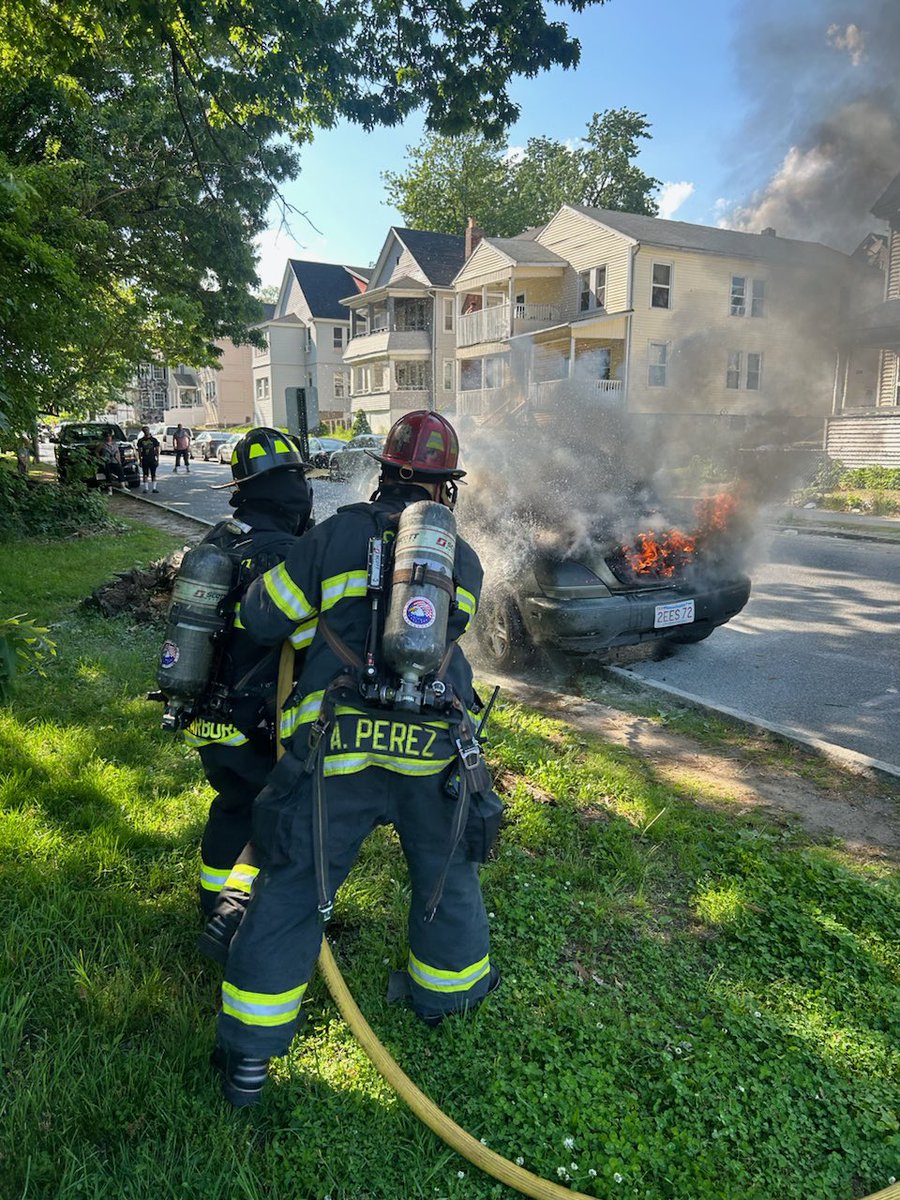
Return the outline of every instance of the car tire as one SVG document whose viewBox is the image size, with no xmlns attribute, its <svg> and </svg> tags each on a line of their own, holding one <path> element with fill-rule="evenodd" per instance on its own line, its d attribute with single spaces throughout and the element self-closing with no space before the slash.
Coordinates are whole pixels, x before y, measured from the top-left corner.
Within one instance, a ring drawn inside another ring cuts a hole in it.
<svg viewBox="0 0 900 1200">
<path fill-rule="evenodd" d="M 488 602 L 482 607 L 479 638 L 483 649 L 491 664 L 498 668 L 505 669 L 524 665 L 532 657 L 534 649 L 526 631 L 518 606 L 512 596 L 502 594 Z"/>
<path fill-rule="evenodd" d="M 339 466 L 333 462 L 329 466 L 329 477 L 332 482 L 341 482 L 343 477 Z"/>
</svg>

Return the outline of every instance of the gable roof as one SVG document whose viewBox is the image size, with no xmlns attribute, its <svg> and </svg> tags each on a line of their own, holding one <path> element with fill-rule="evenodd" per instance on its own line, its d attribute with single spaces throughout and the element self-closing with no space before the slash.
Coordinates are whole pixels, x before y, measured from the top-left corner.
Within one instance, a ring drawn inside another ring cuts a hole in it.
<svg viewBox="0 0 900 1200">
<path fill-rule="evenodd" d="M 765 234 L 756 234 L 663 219 L 655 217 L 571 204 L 565 206 L 617 231 L 637 242 L 675 249 L 694 250 L 731 257 L 756 259 L 761 261 L 813 266 L 820 266 L 847 260 L 847 256 L 820 243 L 802 241 Z"/>
<path fill-rule="evenodd" d="M 343 265 L 296 259 L 290 259 L 289 264 L 299 284 L 314 319 L 325 319 L 346 320 L 348 314 L 339 301 L 351 292 L 359 290 L 357 279 L 365 277 L 363 272 L 349 269 Z"/>
<path fill-rule="evenodd" d="M 461 267 L 465 258 L 465 239 L 463 235 L 455 235 L 392 227 L 392 231 L 415 260 L 422 272 L 433 286 L 448 287 L 454 277 Z"/>
<path fill-rule="evenodd" d="M 566 260 L 553 251 L 536 241 L 525 236 L 520 236 L 515 238 L 484 238 L 479 245 L 484 244 L 493 247 L 516 264 L 543 264 L 563 266 L 568 265 Z"/>
</svg>

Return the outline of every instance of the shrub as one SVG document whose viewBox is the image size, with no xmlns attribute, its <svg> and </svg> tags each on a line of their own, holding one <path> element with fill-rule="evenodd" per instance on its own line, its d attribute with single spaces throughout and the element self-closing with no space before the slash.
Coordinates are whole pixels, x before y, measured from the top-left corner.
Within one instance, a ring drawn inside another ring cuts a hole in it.
<svg viewBox="0 0 900 1200">
<path fill-rule="evenodd" d="M 24 537 L 61 537 L 84 531 L 117 527 L 110 519 L 106 504 L 97 492 L 85 492 L 81 486 L 67 487 L 31 478 L 24 478 L 5 467 L 0 470 L 0 541 Z"/>
<path fill-rule="evenodd" d="M 55 643 L 49 638 L 47 629 L 36 625 L 33 619 L 25 619 L 25 613 L 14 617 L 0 619 L 0 701 L 7 702 L 11 696 L 14 677 L 17 669 L 30 668 L 43 675 L 43 662 L 56 654 Z"/>
<path fill-rule="evenodd" d="M 359 409 L 355 415 L 349 436 L 354 437 L 363 434 L 371 434 L 372 431 L 366 414 L 363 409 Z"/>
<path fill-rule="evenodd" d="M 843 489 L 860 488 L 875 490 L 900 490 L 900 468 L 891 468 L 883 466 L 874 465 L 865 467 L 842 470 L 839 476 L 838 486 Z"/>
</svg>

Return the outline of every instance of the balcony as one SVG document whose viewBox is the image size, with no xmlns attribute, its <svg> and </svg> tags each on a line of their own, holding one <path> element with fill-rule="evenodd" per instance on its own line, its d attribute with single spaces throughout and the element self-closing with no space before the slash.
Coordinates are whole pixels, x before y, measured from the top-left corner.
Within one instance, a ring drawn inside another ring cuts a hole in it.
<svg viewBox="0 0 900 1200">
<path fill-rule="evenodd" d="M 358 334 L 351 338 L 344 353 L 344 361 L 388 355 L 393 352 L 418 351 L 431 351 L 431 327 L 430 323 L 415 327 L 408 324 L 400 323 L 391 327 L 385 326 L 366 333 Z"/>
<path fill-rule="evenodd" d="M 529 391 L 529 401 L 538 410 L 549 408 L 573 398 L 621 401 L 625 395 L 621 380 L 592 380 L 576 376 L 539 382 L 532 385 Z"/>
<path fill-rule="evenodd" d="M 512 335 L 532 332 L 558 323 L 561 319 L 559 307 L 547 304 L 517 304 L 513 306 L 513 319 L 511 323 L 508 302 L 459 317 L 457 339 L 458 346 L 466 346 L 480 343 L 501 341 Z"/>
</svg>

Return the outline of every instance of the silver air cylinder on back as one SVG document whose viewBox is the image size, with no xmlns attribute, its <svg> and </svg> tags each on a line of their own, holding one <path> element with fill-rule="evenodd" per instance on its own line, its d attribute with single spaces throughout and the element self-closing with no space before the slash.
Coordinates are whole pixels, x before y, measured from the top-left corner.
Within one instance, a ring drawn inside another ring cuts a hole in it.
<svg viewBox="0 0 900 1200">
<path fill-rule="evenodd" d="M 421 685 L 424 676 L 437 670 L 446 652 L 448 616 L 455 589 L 453 576 L 456 542 L 456 528 L 452 510 L 431 500 L 410 504 L 401 515 L 396 536 L 390 602 L 382 640 L 384 660 L 402 680 L 394 701 L 398 708 L 420 708 L 423 703 Z"/>
<path fill-rule="evenodd" d="M 163 728 L 177 729 L 185 712 L 190 710 L 208 688 L 213 662 L 215 637 L 224 631 L 227 621 L 220 604 L 231 589 L 234 570 L 232 559 L 216 546 L 202 544 L 186 553 L 174 585 L 167 626 L 157 674 L 157 682 L 167 701 L 162 721 Z"/>
</svg>

